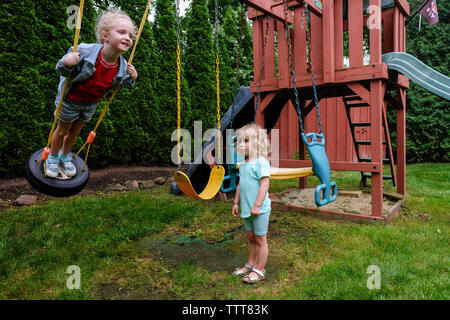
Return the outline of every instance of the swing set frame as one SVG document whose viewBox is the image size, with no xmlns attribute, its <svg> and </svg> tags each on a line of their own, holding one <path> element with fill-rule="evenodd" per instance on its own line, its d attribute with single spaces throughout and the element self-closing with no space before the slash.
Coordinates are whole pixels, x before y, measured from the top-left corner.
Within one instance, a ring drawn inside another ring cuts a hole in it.
<svg viewBox="0 0 450 320">
<path fill-rule="evenodd" d="M 371 8 L 375 8 L 374 13 L 365 12 L 363 0 L 347 1 L 347 12 L 343 12 L 345 0 L 288 0 L 289 18 L 285 21 L 283 10 L 283 1 L 277 2 L 269 0 L 245 0 L 248 6 L 248 16 L 253 26 L 253 52 L 254 80 L 249 87 L 252 93 L 261 95 L 256 116 L 256 123 L 267 130 L 280 129 L 280 166 L 294 168 L 311 167 L 311 160 L 307 160 L 306 147 L 300 136 L 295 107 L 295 99 L 289 62 L 289 46 L 284 34 L 287 21 L 292 39 L 293 64 L 296 76 L 296 88 L 300 93 L 300 107 L 306 131 L 317 131 L 317 116 L 310 112 L 315 108 L 314 90 L 307 61 L 307 35 L 304 25 L 304 4 L 309 9 L 311 22 L 312 54 L 318 98 L 322 111 L 323 129 L 327 142 L 327 151 L 331 170 L 344 171 L 357 171 L 371 179 L 372 210 L 370 215 L 331 211 L 324 209 L 298 207 L 285 205 L 273 197 L 273 209 L 304 211 L 355 219 L 388 221 L 397 215 L 402 203 L 407 200 L 406 186 L 406 91 L 409 87 L 409 78 L 396 72 L 388 71 L 387 65 L 382 62 L 382 54 L 394 51 L 405 52 L 406 40 L 405 18 L 409 15 L 409 3 L 404 0 L 394 0 L 391 7 L 384 9 L 381 0 L 370 0 Z M 397 141 L 396 159 L 394 159 L 386 115 L 389 106 L 397 113 L 396 131 Z M 383 192 L 383 160 L 390 157 L 392 179 L 396 187 L 396 193 Z M 363 29 L 372 22 L 373 17 L 378 25 L 369 29 L 369 45 L 370 61 L 365 63 Z M 349 66 L 344 66 L 344 33 L 348 33 Z M 383 196 L 395 199 L 395 204 L 387 210 L 383 209 Z M 346 115 L 347 103 L 350 109 L 350 116 L 360 118 L 352 124 Z M 299 188 L 307 188 L 307 177 L 299 178 Z M 266 15 L 273 18 L 266 31 Z M 292 160 L 292 156 L 298 151 L 300 160 Z M 365 130 L 365 143 L 359 143 L 363 138 L 361 129 Z M 265 35 L 268 31 L 268 41 L 264 50 Z M 264 73 L 258 74 L 264 63 Z M 365 160 L 361 155 L 364 151 L 367 156 Z M 350 105 L 351 98 L 357 103 Z"/>
</svg>

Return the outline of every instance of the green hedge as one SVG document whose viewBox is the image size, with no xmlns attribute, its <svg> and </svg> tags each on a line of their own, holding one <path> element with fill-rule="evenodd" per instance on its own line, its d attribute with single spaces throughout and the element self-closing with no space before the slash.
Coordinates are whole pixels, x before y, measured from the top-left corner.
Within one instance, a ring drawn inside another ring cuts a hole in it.
<svg viewBox="0 0 450 320">
<path fill-rule="evenodd" d="M 8 178 L 24 174 L 24 167 L 30 155 L 46 145 L 52 122 L 59 77 L 54 66 L 73 44 L 74 30 L 68 29 L 67 22 L 71 15 L 66 9 L 71 5 L 78 5 L 78 1 L 38 1 L 24 0 L 2 2 L 0 13 L 0 26 L 3 31 L 0 35 L 0 178 Z M 170 163 L 170 152 L 174 145 L 170 140 L 170 135 L 176 128 L 176 33 L 175 0 L 155 0 L 151 6 L 157 10 L 154 23 L 147 22 L 141 36 L 133 63 L 139 75 L 134 87 L 119 91 L 97 132 L 97 136 L 91 148 L 88 164 L 93 168 L 116 164 L 140 164 L 147 165 L 159 162 Z M 148 0 L 120 1 L 86 0 L 79 42 L 95 42 L 94 27 L 99 10 L 114 6 L 119 7 L 130 15 L 138 27 Z M 184 77 L 185 64 L 189 63 L 185 53 L 192 51 L 182 38 L 182 61 L 183 65 L 182 86 L 182 127 L 192 128 L 193 119 L 189 84 Z M 72 151 L 79 149 L 94 126 L 107 101 L 106 97 L 100 104 L 92 120 L 83 129 Z M 208 116 L 215 105 L 200 105 L 196 103 L 197 121 L 204 115 L 207 122 L 215 118 L 215 114 Z M 197 76 L 215 78 L 215 61 L 203 61 L 211 66 L 197 72 Z M 201 27 L 212 30 L 207 10 L 206 24 Z M 215 89 L 213 85 L 209 97 L 215 103 Z M 213 42 L 205 49 L 214 54 Z M 251 65 L 242 67 L 251 70 Z M 229 107 L 222 105 L 223 111 Z M 229 48 L 230 52 L 236 48 Z"/>
</svg>

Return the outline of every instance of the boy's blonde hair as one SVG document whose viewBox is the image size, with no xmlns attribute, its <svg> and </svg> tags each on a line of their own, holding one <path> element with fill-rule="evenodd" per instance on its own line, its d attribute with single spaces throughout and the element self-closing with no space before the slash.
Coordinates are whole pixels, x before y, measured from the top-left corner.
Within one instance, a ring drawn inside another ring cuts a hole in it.
<svg viewBox="0 0 450 320">
<path fill-rule="evenodd" d="M 238 141 L 245 139 L 247 137 L 254 137 L 257 139 L 250 139 L 250 142 L 252 142 L 251 148 L 256 148 L 258 157 L 262 156 L 267 157 L 270 151 L 269 141 L 266 129 L 262 129 L 259 125 L 255 124 L 248 124 L 237 130 L 236 135 Z"/>
<path fill-rule="evenodd" d="M 119 9 L 114 8 L 110 8 L 107 10 L 102 12 L 102 14 L 98 17 L 95 29 L 96 38 L 98 43 L 103 43 L 103 38 L 102 40 L 101 32 L 107 30 L 114 24 L 114 20 L 118 18 L 120 18 L 125 19 L 130 21 L 134 28 L 136 34 L 136 27 L 132 19 L 123 11 Z"/>
</svg>

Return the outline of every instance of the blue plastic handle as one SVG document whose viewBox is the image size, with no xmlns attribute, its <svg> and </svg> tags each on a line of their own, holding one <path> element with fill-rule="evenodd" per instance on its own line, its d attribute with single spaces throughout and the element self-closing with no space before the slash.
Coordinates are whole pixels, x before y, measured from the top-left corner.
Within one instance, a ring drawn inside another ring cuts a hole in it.
<svg viewBox="0 0 450 320">
<path fill-rule="evenodd" d="M 313 132 L 306 134 L 301 132 L 302 139 L 306 146 L 311 157 L 312 163 L 312 168 L 315 174 L 321 180 L 321 185 L 317 186 L 315 190 L 315 202 L 317 206 L 322 206 L 337 199 L 337 186 L 335 182 L 331 182 L 330 168 L 325 149 L 325 139 L 323 133 L 318 134 Z M 310 143 L 307 138 L 312 138 Z M 332 191 L 332 195 L 330 197 L 330 190 Z M 321 141 L 317 141 L 319 137 Z"/>
</svg>

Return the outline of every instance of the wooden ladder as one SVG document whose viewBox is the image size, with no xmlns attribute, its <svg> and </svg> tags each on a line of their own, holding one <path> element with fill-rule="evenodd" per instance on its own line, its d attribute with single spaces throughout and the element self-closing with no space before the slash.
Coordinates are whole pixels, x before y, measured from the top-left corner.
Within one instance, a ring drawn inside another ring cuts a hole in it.
<svg viewBox="0 0 450 320">
<path fill-rule="evenodd" d="M 344 96 L 343 100 L 345 107 L 348 121 L 351 129 L 352 139 L 354 144 L 358 162 L 371 162 L 371 157 L 361 157 L 359 146 L 371 146 L 371 140 L 356 140 L 356 134 L 355 129 L 361 127 L 371 127 L 371 122 L 353 122 L 351 115 L 351 108 L 370 108 L 370 105 L 364 101 L 357 95 L 352 95 L 350 96 Z M 394 160 L 387 119 L 385 108 L 383 108 L 383 126 L 385 139 L 383 142 L 386 148 L 386 158 L 383 159 L 383 164 L 389 163 L 391 174 L 389 175 L 383 175 L 383 180 L 392 180 L 394 186 L 396 186 L 396 176 Z M 368 178 L 371 178 L 371 173 L 361 172 L 361 185 L 366 187 L 366 182 Z"/>
</svg>

